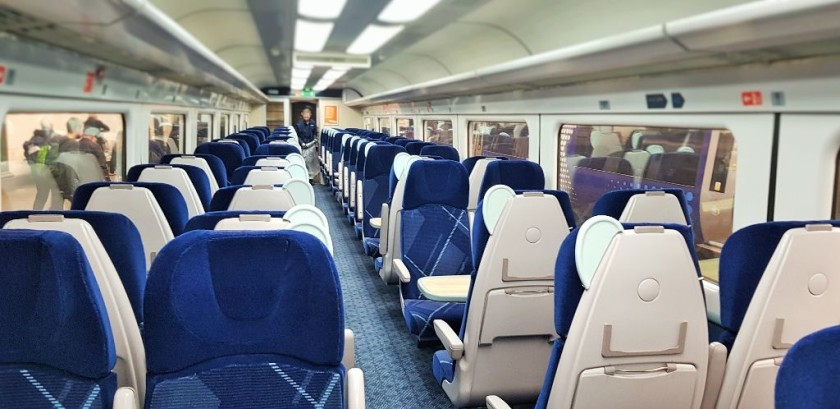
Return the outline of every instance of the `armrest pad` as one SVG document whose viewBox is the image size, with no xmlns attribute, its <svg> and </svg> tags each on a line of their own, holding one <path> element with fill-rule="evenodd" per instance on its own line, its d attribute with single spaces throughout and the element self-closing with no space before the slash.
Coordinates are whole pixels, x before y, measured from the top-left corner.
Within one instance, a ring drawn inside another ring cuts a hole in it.
<svg viewBox="0 0 840 409">
<path fill-rule="evenodd" d="M 706 380 L 705 391 L 701 405 L 701 409 L 714 409 L 717 403 L 723 380 L 726 367 L 727 353 L 727 348 L 719 342 L 714 342 L 709 345 L 709 357 L 707 369 L 707 376 Z"/>
<path fill-rule="evenodd" d="M 388 251 L 388 245 L 389 215 L 389 206 L 387 203 L 383 203 L 381 208 L 380 219 L 381 217 L 380 228 L 380 243 L 379 247 L 380 253 L 384 256 Z"/>
<path fill-rule="evenodd" d="M 356 221 L 363 221 L 364 211 L 363 180 L 357 180 L 356 195 Z"/>
<path fill-rule="evenodd" d="M 433 322 L 436 335 L 439 339 L 453 360 L 458 360 L 463 356 L 464 348 L 463 342 L 447 323 L 442 320 L 434 320 Z"/>
<path fill-rule="evenodd" d="M 354 368 L 347 371 L 346 378 L 347 376 L 347 409 L 365 409 L 365 402 L 364 379 L 363 372 L 358 368 Z"/>
<path fill-rule="evenodd" d="M 344 329 L 344 349 L 342 361 L 344 368 L 348 370 L 355 367 L 355 337 L 353 331 L 348 328 Z"/>
<path fill-rule="evenodd" d="M 382 219 L 377 217 L 378 218 L 371 218 L 369 221 L 370 226 L 376 229 L 379 229 L 381 225 Z"/>
<path fill-rule="evenodd" d="M 511 407 L 503 400 L 497 396 L 492 395 L 486 397 L 486 404 L 488 409 L 511 409 Z"/>
<path fill-rule="evenodd" d="M 411 281 L 411 276 L 409 271 L 403 262 L 399 259 L 393 259 L 393 266 L 397 276 L 402 283 L 407 283 Z"/>
<path fill-rule="evenodd" d="M 130 387 L 119 387 L 114 396 L 113 405 L 113 409 L 139 409 L 139 403 L 137 399 L 137 395 L 134 389 Z"/>
</svg>

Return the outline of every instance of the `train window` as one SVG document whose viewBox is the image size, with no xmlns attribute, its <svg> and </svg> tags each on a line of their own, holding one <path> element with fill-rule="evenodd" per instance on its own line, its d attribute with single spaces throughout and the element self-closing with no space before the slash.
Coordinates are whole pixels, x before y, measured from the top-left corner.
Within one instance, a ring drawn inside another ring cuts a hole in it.
<svg viewBox="0 0 840 409">
<path fill-rule="evenodd" d="M 229 119 L 227 114 L 222 114 L 220 118 L 220 137 L 224 137 L 228 136 L 228 119 Z"/>
<path fill-rule="evenodd" d="M 213 119 L 213 114 L 205 113 L 200 113 L 198 117 L 197 128 L 197 144 L 208 142 L 211 138 Z"/>
<path fill-rule="evenodd" d="M 564 124 L 560 129 L 558 179 L 559 188 L 570 193 L 576 218 L 580 223 L 590 217 L 595 200 L 608 191 L 633 188 L 678 188 L 684 190 L 694 232 L 696 249 L 703 276 L 712 281 L 717 281 L 718 259 L 723 244 L 732 231 L 737 155 L 737 145 L 731 132 L 724 129 L 667 128 L 661 127 L 578 125 Z"/>
<path fill-rule="evenodd" d="M 430 142 L 448 145 L 453 145 L 453 129 L 451 120 L 423 120 L 424 130 L 424 140 Z"/>
<path fill-rule="evenodd" d="M 243 129 L 247 129 L 249 126 L 249 120 L 248 115 L 243 115 L 243 120 L 242 118 L 243 125 Z"/>
<path fill-rule="evenodd" d="M 164 154 L 172 154 L 183 153 L 184 141 L 184 133 L 185 115 L 179 114 L 153 113 L 150 118 L 149 133 L 149 163 L 159 163 Z"/>
<path fill-rule="evenodd" d="M 379 119 L 378 117 L 379 128 L 379 132 L 381 132 L 389 135 L 391 134 L 390 123 L 390 118 L 384 117 L 380 117 Z"/>
<path fill-rule="evenodd" d="M 511 158 L 528 159 L 529 145 L 529 130 L 528 125 L 524 122 L 469 122 L 468 128 L 470 133 L 470 156 L 502 156 Z"/>
<path fill-rule="evenodd" d="M 398 136 L 414 139 L 414 120 L 410 118 L 396 118 L 397 124 Z"/>
<path fill-rule="evenodd" d="M 117 181 L 122 179 L 125 172 L 124 137 L 124 120 L 122 114 L 104 113 L 11 113 L 6 116 L 4 127 L 7 135 L 0 145 L 0 150 L 4 151 L 4 170 L 8 169 L 0 186 L 3 198 L 3 210 L 60 210 L 68 208 L 76 187 L 85 183 L 107 180 Z"/>
<path fill-rule="evenodd" d="M 371 130 L 372 132 L 374 129 L 375 131 L 374 126 L 373 118 L 369 117 L 365 117 L 364 120 L 364 128 L 367 130 Z"/>
</svg>

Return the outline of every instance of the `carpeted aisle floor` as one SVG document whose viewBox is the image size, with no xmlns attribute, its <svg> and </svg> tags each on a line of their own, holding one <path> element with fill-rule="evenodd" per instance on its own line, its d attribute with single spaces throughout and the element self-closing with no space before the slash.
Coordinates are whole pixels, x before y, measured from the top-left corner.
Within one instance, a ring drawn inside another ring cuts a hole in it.
<svg viewBox="0 0 840 409">
<path fill-rule="evenodd" d="M 315 185 L 316 203 L 329 220 L 334 249 L 334 256 L 338 269 L 343 292 L 346 326 L 354 331 L 356 338 L 356 365 L 364 371 L 367 408 L 453 408 L 440 386 L 436 384 L 431 369 L 432 355 L 437 348 L 417 348 L 415 339 L 409 334 L 400 309 L 398 287 L 386 285 L 374 270 L 372 260 L 364 254 L 360 241 L 355 237 L 355 233 L 328 188 Z"/>
</svg>

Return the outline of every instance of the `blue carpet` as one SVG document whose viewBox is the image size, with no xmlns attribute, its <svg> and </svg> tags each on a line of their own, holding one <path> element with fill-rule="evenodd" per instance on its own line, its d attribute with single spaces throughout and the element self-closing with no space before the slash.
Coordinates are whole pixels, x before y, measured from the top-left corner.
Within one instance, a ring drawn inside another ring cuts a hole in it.
<svg viewBox="0 0 840 409">
<path fill-rule="evenodd" d="M 316 204 L 327 216 L 333 241 L 335 259 L 338 269 L 343 292 L 346 326 L 355 332 L 356 340 L 356 366 L 364 371 L 367 408 L 453 408 L 440 385 L 435 382 L 432 372 L 432 355 L 438 348 L 418 348 L 415 339 L 409 333 L 400 310 L 398 286 L 387 286 L 373 269 L 372 259 L 364 254 L 361 243 L 355 236 L 354 231 L 327 187 L 315 186 Z"/>
</svg>

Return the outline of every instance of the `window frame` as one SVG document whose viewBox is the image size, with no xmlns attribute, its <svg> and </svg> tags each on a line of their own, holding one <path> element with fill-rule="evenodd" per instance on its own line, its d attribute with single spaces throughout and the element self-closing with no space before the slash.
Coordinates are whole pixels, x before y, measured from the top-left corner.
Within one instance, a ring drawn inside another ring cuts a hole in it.
<svg viewBox="0 0 840 409">
<path fill-rule="evenodd" d="M 425 131 L 426 127 L 425 121 L 451 121 L 452 125 L 453 137 L 452 146 L 457 149 L 463 158 L 464 154 L 464 150 L 461 144 L 460 137 L 461 133 L 459 127 L 458 117 L 455 115 L 422 115 L 424 116 L 419 116 L 415 119 L 421 124 L 421 134 L 420 138 L 414 138 L 417 140 L 427 142 Z M 415 135 L 417 132 L 417 127 L 415 124 Z"/>
<path fill-rule="evenodd" d="M 382 121 L 383 120 L 387 121 L 389 130 L 388 131 L 388 135 L 392 137 L 392 133 L 391 133 L 394 128 L 393 121 L 394 123 L 393 118 L 392 116 L 375 116 L 377 128 L 377 132 L 383 132 Z"/>
<path fill-rule="evenodd" d="M 463 136 L 460 137 L 462 145 L 458 147 L 460 152 L 466 152 L 466 157 L 471 154 L 471 144 L 469 126 L 470 122 L 522 122 L 526 123 L 529 129 L 529 142 L 528 157 L 524 159 L 538 163 L 542 163 L 540 155 L 541 149 L 541 124 L 540 115 L 462 115 L 458 117 L 458 129 L 463 131 Z"/>
<path fill-rule="evenodd" d="M 411 127 L 413 128 L 414 136 L 409 139 L 422 140 L 422 137 L 418 139 L 417 136 L 417 118 L 413 116 L 409 116 L 405 115 L 406 116 L 394 116 L 394 129 L 397 134 L 392 136 L 399 136 L 399 122 L 401 120 L 407 120 L 411 121 Z"/>
</svg>

